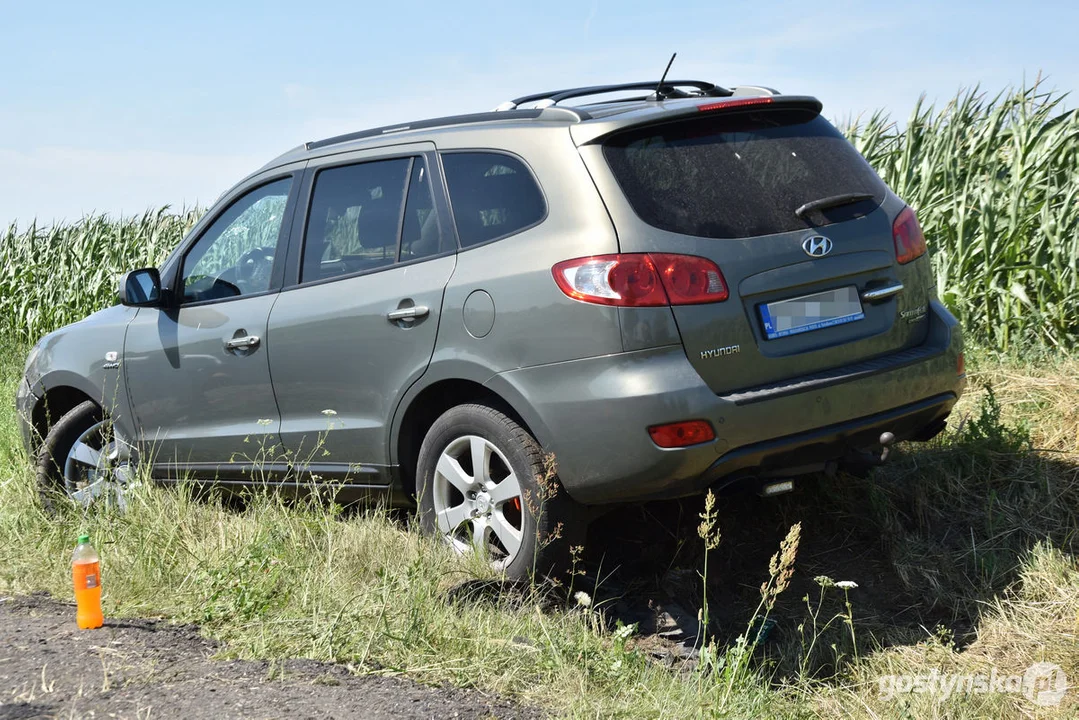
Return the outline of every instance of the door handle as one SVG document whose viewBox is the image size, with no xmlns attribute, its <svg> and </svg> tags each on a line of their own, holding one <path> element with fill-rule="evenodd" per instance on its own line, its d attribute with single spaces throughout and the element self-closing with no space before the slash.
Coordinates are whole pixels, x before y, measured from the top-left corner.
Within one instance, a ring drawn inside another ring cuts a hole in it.
<svg viewBox="0 0 1079 720">
<path fill-rule="evenodd" d="M 260 343 L 260 337 L 253 335 L 244 336 L 230 339 L 225 342 L 225 347 L 227 350 L 250 349 L 257 347 Z"/>
<path fill-rule="evenodd" d="M 388 320 L 392 322 L 401 321 L 411 321 L 425 316 L 429 314 L 429 308 L 422 306 L 412 306 L 414 307 L 402 308 L 388 312 L 387 315 Z"/>
<path fill-rule="evenodd" d="M 862 292 L 860 298 L 866 302 L 872 302 L 885 299 L 895 295 L 902 291 L 905 286 L 901 283 L 896 283 L 891 285 Z"/>
</svg>

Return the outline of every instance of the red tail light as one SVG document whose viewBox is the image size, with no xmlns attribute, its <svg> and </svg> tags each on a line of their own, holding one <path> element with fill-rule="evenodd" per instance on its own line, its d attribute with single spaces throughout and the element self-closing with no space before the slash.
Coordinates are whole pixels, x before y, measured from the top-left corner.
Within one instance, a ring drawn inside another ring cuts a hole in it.
<svg viewBox="0 0 1079 720">
<path fill-rule="evenodd" d="M 910 262 L 926 253 L 926 244 L 924 236 L 914 213 L 910 207 L 906 207 L 897 217 L 893 225 L 893 236 L 897 261 L 902 265 Z"/>
<path fill-rule="evenodd" d="M 712 261 L 702 257 L 670 254 L 652 253 L 650 257 L 657 267 L 664 287 L 672 305 L 698 304 L 724 301 L 730 296 L 720 268 Z"/>
<path fill-rule="evenodd" d="M 714 430 L 708 422 L 703 420 L 694 420 L 649 427 L 648 432 L 654 443 L 662 448 L 677 448 L 711 441 L 715 439 Z"/>
<path fill-rule="evenodd" d="M 966 377 L 965 364 L 965 360 L 964 353 L 960 352 L 957 359 L 957 377 Z"/>
<path fill-rule="evenodd" d="M 730 296 L 720 268 L 711 260 L 695 256 L 658 253 L 647 254 L 618 254 L 595 256 L 560 262 L 553 267 L 552 272 L 557 285 L 569 297 L 586 302 L 605 305 L 635 307 L 698 304 L 724 301 Z"/>
</svg>

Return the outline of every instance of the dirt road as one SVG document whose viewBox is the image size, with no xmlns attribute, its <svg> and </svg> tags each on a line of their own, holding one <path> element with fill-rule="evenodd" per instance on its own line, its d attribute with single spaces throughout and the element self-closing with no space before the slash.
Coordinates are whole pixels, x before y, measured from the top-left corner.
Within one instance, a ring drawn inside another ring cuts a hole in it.
<svg viewBox="0 0 1079 720">
<path fill-rule="evenodd" d="M 292 720 L 318 718 L 537 718 L 540 713 L 476 691 L 451 688 L 430 688 L 403 679 L 352 675 L 342 666 L 297 660 L 271 667 L 267 662 L 211 660 L 217 647 L 191 626 L 173 626 L 152 620 L 110 620 L 101 631 L 79 631 L 74 624 L 74 606 L 41 596 L 0 598 L 0 720 L 28 720 L 42 718 L 130 718 L 140 720 L 163 718 L 288 718 Z"/>
</svg>

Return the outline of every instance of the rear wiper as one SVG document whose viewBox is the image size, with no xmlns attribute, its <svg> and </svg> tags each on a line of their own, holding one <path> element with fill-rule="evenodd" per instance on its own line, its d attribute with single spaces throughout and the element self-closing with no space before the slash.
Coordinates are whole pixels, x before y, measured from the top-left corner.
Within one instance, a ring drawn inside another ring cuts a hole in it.
<svg viewBox="0 0 1079 720">
<path fill-rule="evenodd" d="M 874 196 L 868 193 L 847 193 L 827 197 L 805 203 L 795 210 L 795 215 L 804 219 L 804 215 L 808 212 L 833 208 L 865 200 L 872 199 Z"/>
</svg>

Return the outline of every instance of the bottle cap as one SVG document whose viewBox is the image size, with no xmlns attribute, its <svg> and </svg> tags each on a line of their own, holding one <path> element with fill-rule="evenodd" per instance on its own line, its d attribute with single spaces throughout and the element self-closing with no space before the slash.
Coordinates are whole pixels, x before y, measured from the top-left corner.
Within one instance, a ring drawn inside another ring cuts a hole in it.
<svg viewBox="0 0 1079 720">
<path fill-rule="evenodd" d="M 82 534 L 78 536 L 78 544 L 80 545 L 84 544 L 88 544 L 90 540 L 90 536 L 87 534 Z"/>
</svg>

